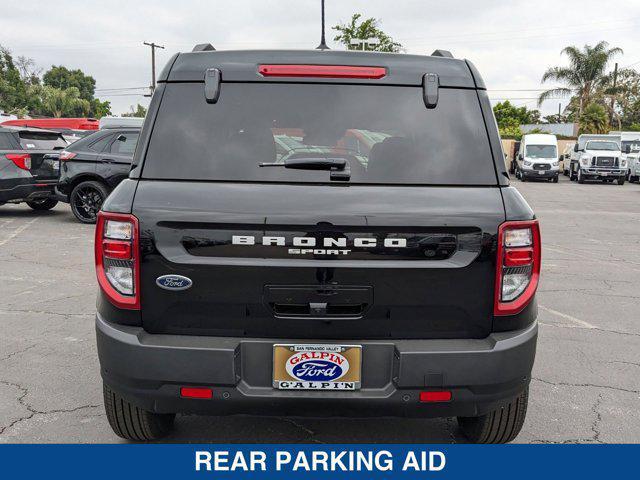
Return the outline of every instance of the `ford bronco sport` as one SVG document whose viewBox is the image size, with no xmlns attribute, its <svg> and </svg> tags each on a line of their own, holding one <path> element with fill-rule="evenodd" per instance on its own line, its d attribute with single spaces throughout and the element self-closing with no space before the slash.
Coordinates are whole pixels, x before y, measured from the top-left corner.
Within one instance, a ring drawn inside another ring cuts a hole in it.
<svg viewBox="0 0 640 480">
<path fill-rule="evenodd" d="M 99 287 L 96 322 L 106 412 L 112 429 L 121 437 L 144 442 L 168 434 L 176 413 L 338 416 L 456 417 L 464 433 L 474 442 L 506 442 L 515 438 L 524 423 L 537 334 L 535 294 L 539 278 L 541 244 L 538 224 L 531 209 L 509 181 L 486 87 L 472 64 L 439 50 L 430 56 L 328 51 L 217 51 L 207 45 L 174 56 L 161 74 L 134 155 L 131 173 L 105 201 L 96 226 L 96 265 Z"/>
</svg>

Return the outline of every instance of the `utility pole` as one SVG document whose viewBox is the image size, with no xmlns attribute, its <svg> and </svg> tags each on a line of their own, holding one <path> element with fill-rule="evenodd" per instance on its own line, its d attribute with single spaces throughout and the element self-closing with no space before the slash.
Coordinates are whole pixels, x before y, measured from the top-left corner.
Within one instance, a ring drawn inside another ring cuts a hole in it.
<svg viewBox="0 0 640 480">
<path fill-rule="evenodd" d="M 613 124 L 614 117 L 615 99 L 617 82 L 618 70 L 618 63 L 616 62 L 614 66 L 613 79 L 613 94 L 611 100 L 611 107 L 610 124 Z"/>
<path fill-rule="evenodd" d="M 156 88 L 156 75 L 155 56 L 155 52 L 156 48 L 162 49 L 166 48 L 164 46 L 158 45 L 154 43 L 143 42 L 144 45 L 151 47 L 152 72 L 152 81 L 150 87 L 150 94 L 149 96 L 153 95 Z"/>
<path fill-rule="evenodd" d="M 558 108 L 558 123 L 562 123 L 561 120 L 561 109 L 562 105 L 560 101 L 559 103 Z"/>
<path fill-rule="evenodd" d="M 317 49 L 324 50 L 330 48 L 326 45 L 325 34 L 325 4 L 324 0 L 321 0 L 321 40 L 319 46 L 315 48 Z"/>
</svg>

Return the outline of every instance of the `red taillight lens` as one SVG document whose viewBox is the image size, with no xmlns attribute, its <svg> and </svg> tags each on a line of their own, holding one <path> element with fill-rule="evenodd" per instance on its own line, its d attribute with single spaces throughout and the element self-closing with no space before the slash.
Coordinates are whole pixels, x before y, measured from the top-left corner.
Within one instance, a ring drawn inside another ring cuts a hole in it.
<svg viewBox="0 0 640 480">
<path fill-rule="evenodd" d="M 59 159 L 62 161 L 67 161 L 72 159 L 76 157 L 78 155 L 75 153 L 66 151 L 62 151 L 60 154 Z"/>
<path fill-rule="evenodd" d="M 140 266 L 139 243 L 139 230 L 137 217 L 129 214 L 118 214 L 106 212 L 99 212 L 96 226 L 95 251 L 96 272 L 99 286 L 111 303 L 120 308 L 136 310 L 140 310 Z"/>
<path fill-rule="evenodd" d="M 131 243 L 127 241 L 103 240 L 103 254 L 106 258 L 127 260 L 131 259 L 132 252 Z"/>
<path fill-rule="evenodd" d="M 386 68 L 382 67 L 356 66 L 326 65 L 272 65 L 260 65 L 258 71 L 262 76 L 269 77 L 309 77 L 332 78 L 349 78 L 372 79 L 378 79 L 383 78 L 386 74 Z"/>
<path fill-rule="evenodd" d="M 210 388 L 202 387 L 181 387 L 180 391 L 180 395 L 185 398 L 206 399 L 210 399 L 213 397 L 213 393 Z"/>
<path fill-rule="evenodd" d="M 29 154 L 6 154 L 6 157 L 11 161 L 19 168 L 25 170 L 31 170 L 31 158 Z"/>
<path fill-rule="evenodd" d="M 541 240 L 538 220 L 505 222 L 499 228 L 498 237 L 494 311 L 494 315 L 500 316 L 517 314 L 527 306 L 533 297 L 537 289 L 540 274 L 541 262 Z"/>
<path fill-rule="evenodd" d="M 452 395 L 451 391 L 424 391 L 420 393 L 419 400 L 423 403 L 446 402 L 451 401 Z"/>
</svg>

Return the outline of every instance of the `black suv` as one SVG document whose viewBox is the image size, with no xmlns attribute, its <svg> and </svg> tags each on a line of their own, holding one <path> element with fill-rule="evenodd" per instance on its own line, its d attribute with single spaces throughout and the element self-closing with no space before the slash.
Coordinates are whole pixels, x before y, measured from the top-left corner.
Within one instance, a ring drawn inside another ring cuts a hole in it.
<svg viewBox="0 0 640 480">
<path fill-rule="evenodd" d="M 70 204 L 73 213 L 77 219 L 84 223 L 96 223 L 97 214 L 108 195 L 119 183 L 127 177 L 131 168 L 131 161 L 141 129 L 134 127 L 123 127 L 119 128 L 114 126 L 101 130 L 73 143 L 60 154 L 61 166 L 60 182 L 57 187 L 58 199 Z"/>
<path fill-rule="evenodd" d="M 50 210 L 58 203 L 54 190 L 59 178 L 59 152 L 68 145 L 60 133 L 43 129 L 22 127 L 0 127 L 0 205 L 7 203 L 19 203 L 26 202 L 28 206 L 35 210 Z"/>
<path fill-rule="evenodd" d="M 329 51 L 216 51 L 205 46 L 173 57 L 160 76 L 134 157 L 131 174 L 107 199 L 97 221 L 95 257 L 99 290 L 96 325 L 107 418 L 116 434 L 128 439 L 147 440 L 167 434 L 177 412 L 223 415 L 238 413 L 263 415 L 456 417 L 466 435 L 474 442 L 507 442 L 516 437 L 524 422 L 537 336 L 535 291 L 539 280 L 541 243 L 538 222 L 522 196 L 509 183 L 498 133 L 485 86 L 474 65 L 440 50 L 429 56 Z"/>
</svg>

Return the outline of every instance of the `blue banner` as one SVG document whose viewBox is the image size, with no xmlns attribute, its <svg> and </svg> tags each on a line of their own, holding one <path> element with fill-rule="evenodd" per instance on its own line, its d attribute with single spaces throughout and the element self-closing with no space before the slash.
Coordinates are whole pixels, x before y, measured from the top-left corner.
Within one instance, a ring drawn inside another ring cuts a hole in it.
<svg viewBox="0 0 640 480">
<path fill-rule="evenodd" d="M 630 478 L 637 478 L 637 457 L 640 453 L 640 445 L 509 445 L 493 446 L 447 445 L 270 445 L 0 445 L 1 478 L 11 479 L 63 477 L 67 479 L 98 479 L 121 480 L 133 478 L 215 479 L 374 479 L 381 478 L 408 479 L 427 478 L 458 479 L 485 478 L 510 480 L 559 478 L 600 479 L 625 472 Z"/>
</svg>

